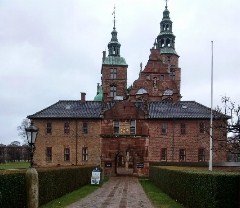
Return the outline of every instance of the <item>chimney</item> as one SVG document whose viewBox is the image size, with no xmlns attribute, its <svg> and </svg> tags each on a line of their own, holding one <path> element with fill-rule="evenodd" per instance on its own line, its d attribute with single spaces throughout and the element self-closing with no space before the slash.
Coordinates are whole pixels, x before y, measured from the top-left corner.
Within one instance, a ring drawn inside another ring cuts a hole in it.
<svg viewBox="0 0 240 208">
<path fill-rule="evenodd" d="M 82 92 L 81 93 L 81 102 L 84 103 L 85 103 L 86 100 L 85 99 L 86 93 Z"/>
<path fill-rule="evenodd" d="M 106 51 L 103 51 L 102 63 L 103 62 L 104 62 L 106 58 Z"/>
</svg>

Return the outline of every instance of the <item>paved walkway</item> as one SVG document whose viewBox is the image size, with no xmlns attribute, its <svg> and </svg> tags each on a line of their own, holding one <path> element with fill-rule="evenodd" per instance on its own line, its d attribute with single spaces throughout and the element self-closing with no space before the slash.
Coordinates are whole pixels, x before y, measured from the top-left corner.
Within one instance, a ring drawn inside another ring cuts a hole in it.
<svg viewBox="0 0 240 208">
<path fill-rule="evenodd" d="M 67 207 L 68 208 L 125 208 L 154 208 L 144 192 L 142 188 L 140 183 L 138 182 L 138 178 L 134 177 L 111 177 L 108 182 L 107 182 L 101 187 L 86 197 L 79 201 L 74 203 Z"/>
</svg>

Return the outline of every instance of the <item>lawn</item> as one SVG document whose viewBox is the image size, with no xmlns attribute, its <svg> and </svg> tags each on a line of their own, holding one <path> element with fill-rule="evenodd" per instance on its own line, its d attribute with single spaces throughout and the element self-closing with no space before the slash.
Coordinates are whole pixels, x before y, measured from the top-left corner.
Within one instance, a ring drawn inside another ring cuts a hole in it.
<svg viewBox="0 0 240 208">
<path fill-rule="evenodd" d="M 11 163 L 0 164 L 0 170 L 3 169 L 3 170 L 12 169 L 25 169 L 29 167 L 30 165 L 30 163 L 28 162 L 9 162 Z"/>
<path fill-rule="evenodd" d="M 148 197 L 155 207 L 164 208 L 185 208 L 180 204 L 178 203 L 167 195 L 168 194 L 163 193 L 160 188 L 153 184 L 149 179 L 145 178 L 139 179 L 139 180 L 144 190 Z"/>
<path fill-rule="evenodd" d="M 102 185 L 98 186 L 96 185 L 92 185 L 88 184 L 90 185 L 86 185 L 77 190 L 65 195 L 62 197 L 52 201 L 40 207 L 41 208 L 63 208 L 83 198 L 93 192 L 101 186 Z"/>
</svg>

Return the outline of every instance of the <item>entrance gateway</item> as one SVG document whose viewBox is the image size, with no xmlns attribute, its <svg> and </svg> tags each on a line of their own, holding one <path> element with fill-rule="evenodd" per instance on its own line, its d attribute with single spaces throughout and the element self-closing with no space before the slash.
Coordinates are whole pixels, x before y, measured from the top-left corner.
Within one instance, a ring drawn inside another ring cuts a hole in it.
<svg viewBox="0 0 240 208">
<path fill-rule="evenodd" d="M 144 166 L 144 156 L 146 156 L 146 152 L 144 149 L 140 148 L 128 148 L 125 150 L 118 150 L 113 153 L 111 158 L 111 162 L 108 157 L 108 161 L 104 160 L 104 174 L 107 175 L 134 175 L 142 175 L 144 171 L 145 173 Z"/>
</svg>

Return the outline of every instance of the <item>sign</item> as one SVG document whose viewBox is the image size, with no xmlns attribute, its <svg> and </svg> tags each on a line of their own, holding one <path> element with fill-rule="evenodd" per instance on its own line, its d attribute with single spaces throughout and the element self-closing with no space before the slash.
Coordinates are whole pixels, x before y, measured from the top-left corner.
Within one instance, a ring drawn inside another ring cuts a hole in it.
<svg viewBox="0 0 240 208">
<path fill-rule="evenodd" d="M 144 163 L 143 162 L 139 162 L 138 164 L 137 162 L 137 168 L 144 168 Z"/>
<path fill-rule="evenodd" d="M 112 163 L 111 162 L 107 162 L 106 164 L 105 162 L 105 167 L 109 168 L 112 167 Z"/>
<path fill-rule="evenodd" d="M 101 171 L 97 168 L 95 168 L 92 172 L 91 180 L 91 184 L 99 184 L 100 183 L 101 175 Z"/>
</svg>

